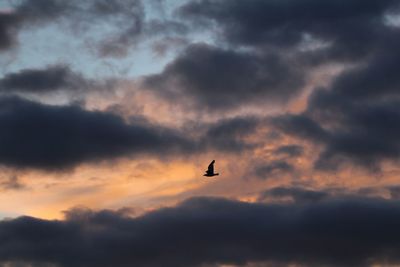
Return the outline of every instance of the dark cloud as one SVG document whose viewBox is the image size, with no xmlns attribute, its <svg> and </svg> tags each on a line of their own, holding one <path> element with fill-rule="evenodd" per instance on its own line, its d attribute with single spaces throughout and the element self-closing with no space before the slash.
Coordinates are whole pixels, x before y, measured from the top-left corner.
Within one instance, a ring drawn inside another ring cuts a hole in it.
<svg viewBox="0 0 400 267">
<path fill-rule="evenodd" d="M 189 46 L 178 58 L 168 64 L 162 73 L 155 75 L 148 76 L 144 82 L 146 86 L 152 88 L 169 100 L 180 98 L 184 101 L 189 99 L 208 109 L 221 109 L 232 108 L 253 101 L 264 101 L 269 103 L 278 102 L 285 102 L 298 93 L 304 83 L 304 79 L 301 69 L 297 67 L 295 63 L 290 64 L 276 54 L 264 55 L 223 49 L 204 44 L 197 44 Z"/>
<path fill-rule="evenodd" d="M 84 110 L 77 106 L 56 106 L 44 105 L 13 97 L 0 98 L 0 126 L 1 130 L 0 135 L 0 163 L 17 167 L 29 167 L 51 169 L 70 167 L 80 163 L 113 158 L 121 156 L 144 154 L 167 154 L 176 151 L 189 151 L 193 144 L 174 130 L 156 126 L 132 122 L 128 124 L 121 118 L 110 113 Z"/>
<path fill-rule="evenodd" d="M 261 47 L 274 46 L 280 48 L 292 48 L 308 40 L 304 37 L 308 35 L 319 43 L 324 42 L 328 45 L 318 50 L 318 54 L 326 59 L 354 59 L 369 54 L 376 44 L 386 33 L 383 17 L 386 12 L 390 11 L 398 5 L 398 1 L 394 0 L 375 1 L 371 0 L 366 1 L 362 0 L 349 1 L 345 3 L 333 0 L 323 1 L 314 0 L 298 1 L 294 0 L 280 1 L 264 1 L 260 0 L 235 2 L 227 0 L 192 0 L 180 8 L 179 13 L 185 18 L 193 21 L 195 25 L 213 22 L 217 28 L 216 33 L 231 44 Z"/>
<path fill-rule="evenodd" d="M 396 75 L 395 70 L 400 66 L 400 53 L 394 48 L 400 46 L 400 29 L 396 28 L 392 30 L 392 34 L 385 39 L 385 43 L 380 46 L 378 51 L 370 57 L 368 61 L 351 68 L 347 69 L 335 78 L 327 90 L 322 89 L 313 94 L 311 98 L 309 107 L 310 111 L 323 111 L 323 109 L 330 113 L 344 113 L 343 109 L 349 109 L 352 103 L 358 106 L 362 104 L 370 104 L 373 102 L 378 104 L 383 101 L 388 100 L 399 99 L 399 92 L 400 78 Z"/>
<path fill-rule="evenodd" d="M 286 155 L 291 157 L 295 157 L 300 156 L 303 154 L 303 147 L 298 145 L 284 145 L 286 146 L 281 146 L 274 151 L 274 154 L 281 155 Z"/>
<path fill-rule="evenodd" d="M 347 200 L 363 198 L 378 198 L 394 200 L 398 201 L 400 194 L 400 187 L 396 185 L 371 187 L 362 187 L 353 189 L 342 187 L 330 187 L 318 189 L 313 189 L 295 185 L 297 186 L 282 186 L 270 188 L 260 193 L 258 197 L 258 201 L 268 203 L 286 204 L 291 203 L 295 203 L 299 205 L 330 201 L 340 199 Z"/>
<path fill-rule="evenodd" d="M 387 23 L 386 14 L 399 12 L 399 2 L 395 0 L 373 1 L 354 0 L 343 3 L 334 0 L 322 1 L 313 0 L 299 1 L 289 0 L 280 2 L 256 0 L 235 2 L 227 0 L 192 0 L 182 5 L 178 11 L 182 18 L 200 27 L 206 27 L 223 40 L 224 49 L 203 45 L 192 45 L 181 55 L 167 66 L 162 73 L 148 77 L 144 84 L 155 89 L 169 100 L 180 98 L 182 102 L 186 103 L 194 100 L 200 107 L 232 109 L 248 103 L 269 103 L 286 101 L 300 90 L 308 74 L 315 70 L 308 63 L 315 63 L 329 65 L 333 63 L 353 63 L 350 65 L 342 65 L 343 70 L 324 88 L 314 88 L 305 113 L 280 115 L 271 120 L 273 126 L 280 131 L 320 145 L 322 149 L 315 166 L 320 169 L 335 169 L 344 164 L 355 164 L 376 171 L 384 160 L 396 161 L 400 154 L 399 144 L 397 140 L 399 119 L 400 81 L 396 71 L 399 67 L 400 57 L 397 48 L 400 44 L 400 28 Z"/>
<path fill-rule="evenodd" d="M 14 46 L 16 42 L 16 33 L 20 25 L 21 21 L 20 17 L 17 15 L 10 12 L 11 13 L 0 13 L 0 51 L 8 49 Z"/>
<path fill-rule="evenodd" d="M 264 192 L 259 195 L 259 201 L 274 200 L 279 200 L 288 198 L 292 201 L 299 204 L 306 203 L 319 202 L 328 198 L 328 197 L 332 197 L 331 193 L 327 191 L 319 191 L 307 189 L 299 187 L 275 187 Z"/>
<path fill-rule="evenodd" d="M 293 56 L 286 64 L 296 60 L 297 64 L 296 71 L 301 65 L 304 76 L 313 71 L 306 63 L 316 60 L 323 65 L 346 61 L 352 63 L 351 67 L 343 65 L 343 71 L 334 77 L 332 82 L 324 88 L 315 88 L 309 99 L 307 110 L 300 114 L 286 114 L 277 116 L 270 121 L 274 129 L 320 145 L 322 149 L 315 166 L 320 169 L 335 169 L 343 164 L 356 164 L 376 171 L 384 160 L 396 161 L 400 154 L 399 143 L 396 137 L 399 133 L 398 127 L 399 121 L 400 81 L 396 72 L 399 67 L 400 58 L 397 47 L 400 45 L 399 28 L 385 23 L 385 15 L 399 8 L 398 1 L 390 0 L 380 1 L 350 1 L 346 2 L 309 0 L 303 1 L 249 1 L 235 2 L 224 0 L 200 0 L 190 1 L 179 9 L 180 14 L 185 18 L 203 26 L 211 22 L 215 23 L 215 27 L 208 27 L 224 38 L 231 50 L 225 50 L 239 55 L 246 54 L 250 62 L 263 62 L 266 51 L 278 57 L 286 52 Z M 264 86 L 266 82 L 257 78 L 254 70 L 247 71 L 232 69 L 229 76 L 224 64 L 203 62 L 225 61 L 216 56 L 208 60 L 205 52 L 200 53 L 196 51 L 179 57 L 167 67 L 163 73 L 150 77 L 150 84 L 163 89 L 164 93 L 189 95 L 198 99 L 200 104 L 215 106 L 226 103 L 232 107 L 255 99 L 261 99 L 267 103 L 275 98 L 288 99 L 296 90 L 281 81 L 280 75 L 271 86 L 273 90 Z M 199 65 L 219 67 L 211 70 L 212 75 L 206 75 L 204 69 L 190 68 Z M 292 80 L 300 72 L 283 71 L 279 74 L 285 73 L 282 77 Z M 247 65 L 226 60 L 228 66 L 245 66 Z M 224 76 L 234 77 L 233 73 L 244 73 L 243 77 L 238 75 L 226 82 Z M 247 45 L 247 53 L 233 50 Z M 261 86 L 259 90 L 252 90 L 253 83 Z M 261 67 L 260 72 L 269 73 Z M 284 90 L 276 85 L 283 85 Z M 211 50 L 203 48 L 199 51 Z M 259 63 L 264 66 L 271 65 Z"/>
<path fill-rule="evenodd" d="M 334 129 L 324 151 L 320 156 L 317 166 L 322 168 L 333 167 L 337 164 L 347 160 L 351 160 L 366 167 L 374 169 L 378 169 L 381 162 L 386 159 L 396 160 L 400 154 L 400 144 L 397 137 L 400 132 L 400 128 L 397 126 L 400 121 L 400 102 L 396 102 L 370 106 L 366 105 L 350 110 L 345 115 L 349 123 L 345 123 L 341 124 L 339 129 Z"/>
<path fill-rule="evenodd" d="M 400 121 L 400 80 L 394 72 L 399 66 L 400 53 L 391 48 L 400 44 L 399 35 L 393 35 L 390 42 L 382 46 L 379 51 L 366 62 L 346 70 L 336 77 L 328 88 L 318 88 L 310 96 L 307 110 L 301 115 L 286 115 L 277 117 L 272 120 L 279 129 L 289 134 L 322 144 L 323 150 L 315 164 L 317 168 L 329 170 L 334 169 L 344 164 L 356 164 L 374 171 L 379 171 L 381 163 L 386 160 L 397 161 L 400 154 L 400 144 L 397 137 L 400 133 L 399 125 Z"/>
<path fill-rule="evenodd" d="M 391 41 L 381 47 L 381 51 L 372 57 L 367 63 L 344 72 L 336 78 L 328 90 L 318 90 L 311 96 L 307 113 L 321 122 L 328 123 L 335 126 L 332 130 L 332 137 L 327 144 L 327 148 L 319 162 L 323 167 L 332 165 L 337 155 L 352 159 L 366 166 L 371 166 L 375 169 L 379 169 L 379 163 L 387 159 L 396 160 L 400 154 L 400 145 L 397 138 L 400 132 L 398 125 L 400 121 L 400 80 L 394 73 L 394 69 L 399 67 L 400 53 L 391 48 L 400 44 L 400 39 L 398 33 L 392 36 Z"/>
<path fill-rule="evenodd" d="M 371 187 L 370 186 L 351 189 L 343 187 L 328 187 L 320 189 L 313 189 L 295 185 L 293 186 L 281 186 L 268 189 L 259 194 L 258 201 L 268 203 L 277 203 L 286 204 L 290 203 L 305 204 L 328 201 L 339 199 L 347 200 L 363 198 L 380 198 L 384 199 L 397 200 L 399 199 L 400 187 L 396 185 Z"/>
<path fill-rule="evenodd" d="M 244 152 L 245 150 L 253 148 L 260 144 L 246 140 L 250 135 L 255 133 L 258 126 L 260 122 L 260 119 L 255 117 L 237 117 L 229 119 L 224 119 L 212 124 L 208 125 L 204 135 L 203 134 L 202 140 L 203 146 L 208 146 L 217 150 L 226 151 Z"/>
<path fill-rule="evenodd" d="M 329 135 L 324 128 L 315 121 L 307 116 L 301 114 L 297 115 L 291 114 L 287 114 L 274 117 L 271 120 L 272 125 L 278 129 L 286 133 L 291 135 L 295 135 L 308 140 L 319 141 L 323 141 L 327 139 Z"/>
<path fill-rule="evenodd" d="M 55 106 L 42 104 L 16 97 L 0 97 L 0 128 L 4 129 L 0 133 L 0 164 L 22 168 L 57 169 L 70 168 L 82 163 L 113 159 L 121 157 L 152 155 L 158 157 L 170 157 L 200 153 L 207 151 L 218 151 L 224 153 L 240 153 L 255 147 L 257 143 L 245 139 L 253 133 L 258 125 L 259 119 L 252 117 L 239 117 L 227 120 L 223 120 L 210 124 L 201 124 L 193 128 L 173 129 L 155 124 L 141 117 L 131 117 L 128 123 L 121 117 L 111 112 L 101 111 L 88 111 L 79 106 Z"/>
<path fill-rule="evenodd" d="M 244 265 L 251 262 L 270 262 L 277 264 L 301 264 L 307 266 L 371 266 L 375 264 L 399 264 L 399 240 L 400 206 L 399 202 L 380 199 L 352 198 L 346 199 L 336 198 L 313 202 L 282 204 L 263 204 L 238 202 L 224 199 L 206 198 L 197 198 L 188 200 L 173 208 L 162 209 L 134 218 L 127 216 L 125 212 L 72 210 L 67 213 L 67 219 L 62 221 L 50 221 L 27 217 L 0 222 L 0 262 L 48 263 L 63 266 L 198 266 L 222 264 Z"/>
<path fill-rule="evenodd" d="M 329 112 L 329 106 L 323 104 L 319 110 L 300 115 L 287 115 L 274 118 L 274 125 L 287 134 L 292 135 L 322 145 L 323 149 L 318 159 L 315 163 L 316 168 L 328 170 L 335 169 L 344 164 L 354 163 L 374 171 L 378 171 L 380 164 L 383 160 L 396 160 L 400 154 L 400 144 L 397 137 L 399 136 L 400 130 L 397 126 L 400 122 L 400 101 L 392 101 L 383 103 L 358 105 L 349 103 L 344 105 L 342 101 L 335 106 L 336 112 Z M 333 97 L 329 99 L 330 93 L 327 93 L 326 98 L 320 100 L 319 104 L 328 101 L 335 101 Z M 309 117 L 318 116 L 318 113 L 324 113 L 323 119 L 314 120 Z M 325 124 L 330 124 L 335 126 L 321 126 Z M 318 94 L 326 94 L 319 91 Z"/>
<path fill-rule="evenodd" d="M 74 72 L 71 69 L 64 65 L 54 65 L 41 69 L 24 69 L 18 72 L 6 74 L 5 76 L 0 79 L 0 91 L 8 93 L 16 92 L 39 93 L 44 93 L 58 90 L 59 89 L 70 89 L 75 90 L 90 87 L 90 81 L 86 79 L 81 75 Z"/>
<path fill-rule="evenodd" d="M 255 171 L 256 176 L 260 178 L 265 179 L 275 176 L 278 174 L 287 173 L 293 172 L 295 168 L 289 163 L 283 160 L 276 160 L 255 167 Z"/>
</svg>

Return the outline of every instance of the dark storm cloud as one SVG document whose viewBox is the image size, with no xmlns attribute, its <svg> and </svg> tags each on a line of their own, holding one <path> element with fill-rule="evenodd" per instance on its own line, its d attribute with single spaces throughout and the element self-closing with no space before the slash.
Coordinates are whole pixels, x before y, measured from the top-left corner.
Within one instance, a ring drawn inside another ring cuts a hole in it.
<svg viewBox="0 0 400 267">
<path fill-rule="evenodd" d="M 304 83 L 301 68 L 297 67 L 295 63 L 290 64 L 277 54 L 271 54 L 267 55 L 223 49 L 204 44 L 196 44 L 190 46 L 177 58 L 166 66 L 163 72 L 159 74 L 148 76 L 143 83 L 168 99 L 184 98 L 194 100 L 200 105 L 209 109 L 217 109 L 232 108 L 250 101 L 285 102 L 291 97 L 297 94 Z"/>
<path fill-rule="evenodd" d="M 237 45 L 260 46 L 270 45 L 282 48 L 295 46 L 304 41 L 305 34 L 309 34 L 314 39 L 331 44 L 322 51 L 321 56 L 328 58 L 354 59 L 368 54 L 375 45 L 385 33 L 386 28 L 382 16 L 387 12 L 398 6 L 398 1 L 394 0 L 375 1 L 371 0 L 338 1 L 334 0 L 323 1 L 313 0 L 298 1 L 294 0 L 276 1 L 264 1 L 260 0 L 244 1 L 214 0 L 194 0 L 180 7 L 179 12 L 183 17 L 192 21 L 197 25 L 212 22 L 221 30 L 216 32 L 230 43 Z"/>
<path fill-rule="evenodd" d="M 17 92 L 38 93 L 42 93 L 54 91 L 60 89 L 73 89 L 71 90 L 81 89 L 89 87 L 90 81 L 86 80 L 83 76 L 74 72 L 66 66 L 62 65 L 55 65 L 40 69 L 24 69 L 15 73 L 8 73 L 0 79 L 0 91 L 7 93 Z"/>
<path fill-rule="evenodd" d="M 124 54 L 130 45 L 132 45 L 141 33 L 143 29 L 144 9 L 140 0 L 131 0 L 127 1 L 115 0 L 111 1 L 101 0 L 91 0 L 82 2 L 77 0 L 68 1 L 56 0 L 23 0 L 14 5 L 14 9 L 8 13 L 4 14 L 0 14 L 0 49 L 7 49 L 12 47 L 15 43 L 16 36 L 19 30 L 46 25 L 48 23 L 60 23 L 68 26 L 72 31 L 76 31 L 81 35 L 94 25 L 111 27 L 113 32 L 105 37 L 97 41 L 96 46 L 102 56 L 118 56 Z"/>
<path fill-rule="evenodd" d="M 70 167 L 83 162 L 90 162 L 124 156 L 143 154 L 165 155 L 169 153 L 191 151 L 193 144 L 174 130 L 136 122 L 125 123 L 122 118 L 107 112 L 86 111 L 77 106 L 56 106 L 44 105 L 14 97 L 2 97 L 0 101 L 0 158 L 0 163 L 17 167 L 28 167 L 48 169 L 53 169 Z"/>
<path fill-rule="evenodd" d="M 306 266 L 370 266 L 374 264 L 399 264 L 400 258 L 397 252 L 400 248 L 400 235 L 398 228 L 400 221 L 400 205 L 398 201 L 360 198 L 335 198 L 312 202 L 285 204 L 269 204 L 247 203 L 215 198 L 197 198 L 188 200 L 173 208 L 160 209 L 136 218 L 127 217 L 124 212 L 72 210 L 67 213 L 67 219 L 62 221 L 49 221 L 26 217 L 0 222 L 0 262 L 46 263 L 67 266 L 199 266 L 217 264 L 229 264 L 244 265 L 250 262 L 271 262 L 277 264 L 302 264 Z"/>
</svg>

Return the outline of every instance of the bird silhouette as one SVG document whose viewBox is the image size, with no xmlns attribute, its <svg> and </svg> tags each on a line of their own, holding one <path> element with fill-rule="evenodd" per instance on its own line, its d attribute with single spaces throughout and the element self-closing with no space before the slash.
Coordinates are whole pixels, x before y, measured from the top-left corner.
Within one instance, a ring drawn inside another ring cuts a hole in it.
<svg viewBox="0 0 400 267">
<path fill-rule="evenodd" d="M 206 173 L 203 176 L 211 177 L 219 175 L 219 173 L 214 173 L 214 166 L 215 160 L 211 160 L 213 161 L 209 164 L 207 171 L 206 169 Z"/>
</svg>

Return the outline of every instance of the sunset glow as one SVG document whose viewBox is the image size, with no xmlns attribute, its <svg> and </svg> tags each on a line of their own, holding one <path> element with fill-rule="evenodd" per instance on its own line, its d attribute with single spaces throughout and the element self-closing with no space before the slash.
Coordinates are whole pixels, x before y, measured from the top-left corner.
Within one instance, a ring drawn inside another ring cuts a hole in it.
<svg viewBox="0 0 400 267">
<path fill-rule="evenodd" d="M 109 267 L 142 266 L 146 267 L 289 266 L 307 266 L 348 267 L 399 266 L 400 184 L 400 51 L 400 1 L 396 0 L 145 0 L 0 0 L 0 267 Z"/>
</svg>

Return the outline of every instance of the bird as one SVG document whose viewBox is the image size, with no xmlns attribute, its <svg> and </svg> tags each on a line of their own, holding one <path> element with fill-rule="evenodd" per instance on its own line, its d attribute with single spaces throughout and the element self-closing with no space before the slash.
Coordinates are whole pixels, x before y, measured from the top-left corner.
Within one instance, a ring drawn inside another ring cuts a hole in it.
<svg viewBox="0 0 400 267">
<path fill-rule="evenodd" d="M 211 177 L 219 175 L 219 173 L 214 173 L 214 166 L 215 160 L 212 160 L 212 161 L 209 165 L 207 170 L 204 172 L 206 172 L 203 176 Z"/>
</svg>

